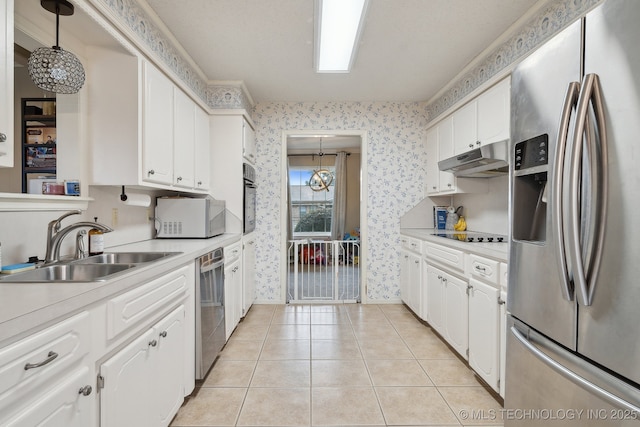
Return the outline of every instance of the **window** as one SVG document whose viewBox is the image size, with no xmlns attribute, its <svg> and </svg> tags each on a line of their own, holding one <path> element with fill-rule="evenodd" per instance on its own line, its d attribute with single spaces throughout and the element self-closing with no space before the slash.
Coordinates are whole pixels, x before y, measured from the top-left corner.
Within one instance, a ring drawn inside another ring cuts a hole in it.
<svg viewBox="0 0 640 427">
<path fill-rule="evenodd" d="M 291 167 L 289 171 L 289 184 L 291 197 L 292 217 L 292 225 L 294 237 L 302 234 L 307 235 L 330 236 L 331 230 L 331 220 L 334 196 L 334 190 L 335 178 L 329 187 L 329 191 L 314 191 L 309 187 L 308 183 L 313 173 L 313 167 Z M 334 167 L 322 167 L 334 173 L 335 173 Z"/>
</svg>

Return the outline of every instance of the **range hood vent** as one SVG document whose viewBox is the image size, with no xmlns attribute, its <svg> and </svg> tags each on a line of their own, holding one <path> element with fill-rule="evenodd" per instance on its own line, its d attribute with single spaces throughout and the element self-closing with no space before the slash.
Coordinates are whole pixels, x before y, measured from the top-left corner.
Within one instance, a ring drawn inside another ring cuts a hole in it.
<svg viewBox="0 0 640 427">
<path fill-rule="evenodd" d="M 507 174 L 509 169 L 509 141 L 505 140 L 483 146 L 453 157 L 438 162 L 439 170 L 453 173 L 456 177 L 466 177 L 490 178 Z"/>
</svg>

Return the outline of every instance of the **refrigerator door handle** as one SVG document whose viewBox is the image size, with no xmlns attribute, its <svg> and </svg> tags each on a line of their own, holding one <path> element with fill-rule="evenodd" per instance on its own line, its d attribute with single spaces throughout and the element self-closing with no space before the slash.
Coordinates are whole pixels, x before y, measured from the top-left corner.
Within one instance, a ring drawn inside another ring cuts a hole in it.
<svg viewBox="0 0 640 427">
<path fill-rule="evenodd" d="M 597 278 L 602 257 L 602 247 L 601 243 L 604 239 L 606 219 L 608 162 L 607 155 L 606 121 L 604 115 L 604 107 L 601 88 L 597 74 L 587 74 L 584 79 L 578 101 L 576 123 L 573 142 L 570 175 L 570 199 L 569 214 L 571 226 L 568 231 L 569 252 L 578 302 L 585 307 L 592 304 Z M 587 249 L 594 252 L 583 255 L 583 248 L 580 241 L 581 223 L 580 203 L 585 196 L 591 198 L 593 193 L 598 200 L 588 200 L 586 206 L 596 206 L 595 221 L 596 230 L 587 236 L 588 242 L 584 242 Z M 584 169 L 593 172 L 592 186 L 591 194 L 581 194 L 580 190 L 582 170 L 581 163 L 585 136 L 587 142 L 590 162 L 599 162 Z M 599 138 L 599 145 L 588 125 L 589 121 L 589 106 L 593 106 Z"/>
<path fill-rule="evenodd" d="M 562 201 L 563 189 L 563 175 L 565 167 L 565 159 L 570 121 L 573 108 L 576 106 L 581 85 L 577 82 L 571 82 L 568 86 L 564 101 L 558 133 L 554 163 L 555 167 L 551 178 L 553 199 L 552 208 L 552 222 L 554 229 L 553 237 L 557 256 L 559 260 L 558 265 L 560 269 L 561 286 L 561 290 L 563 298 L 569 301 L 573 301 L 574 293 L 573 285 L 570 279 L 569 274 L 566 256 L 565 241 L 566 237 L 564 232 L 563 221 L 563 217 L 564 213 Z"/>
<path fill-rule="evenodd" d="M 636 414 L 640 414 L 640 407 L 606 390 L 591 382 L 559 363 L 539 349 L 528 339 L 520 331 L 516 326 L 511 326 L 510 330 L 514 337 L 533 355 L 543 363 L 568 380 L 591 393 L 604 400 L 616 407 L 626 409 L 632 411 Z"/>
</svg>

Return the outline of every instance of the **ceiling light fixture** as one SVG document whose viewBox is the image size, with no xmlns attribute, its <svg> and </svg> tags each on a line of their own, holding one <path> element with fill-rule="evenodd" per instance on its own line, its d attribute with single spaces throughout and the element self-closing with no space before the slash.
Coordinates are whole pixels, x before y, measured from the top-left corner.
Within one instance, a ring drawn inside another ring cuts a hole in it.
<svg viewBox="0 0 640 427">
<path fill-rule="evenodd" d="M 369 0 L 316 0 L 316 27 L 315 66 L 316 72 L 325 73 L 332 73 L 349 72 L 355 59 L 358 43 L 363 27 Z"/>
<path fill-rule="evenodd" d="M 41 89 L 57 93 L 68 94 L 77 93 L 83 86 L 85 79 L 85 74 L 83 66 L 75 55 L 62 49 L 59 45 L 59 15 L 69 16 L 74 14 L 74 6 L 66 0 L 41 0 L 41 6 L 46 10 L 56 14 L 56 45 L 50 48 L 46 47 L 39 47 L 32 52 L 28 60 L 28 68 L 32 81 Z"/>
</svg>

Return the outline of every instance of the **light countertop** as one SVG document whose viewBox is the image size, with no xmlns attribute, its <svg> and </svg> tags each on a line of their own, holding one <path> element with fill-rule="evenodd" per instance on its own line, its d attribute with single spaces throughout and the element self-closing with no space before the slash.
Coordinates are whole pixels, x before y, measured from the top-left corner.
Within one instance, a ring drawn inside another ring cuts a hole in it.
<svg viewBox="0 0 640 427">
<path fill-rule="evenodd" d="M 217 248 L 226 246 L 241 240 L 241 234 L 227 233 L 210 239 L 155 239 L 107 248 L 105 252 L 180 252 L 180 254 L 166 258 L 156 263 L 142 264 L 109 280 L 101 282 L 53 283 L 4 283 L 0 280 L 0 343 L 10 338 L 58 319 L 66 317 L 104 299 L 132 288 L 192 262 L 199 256 Z"/>
<path fill-rule="evenodd" d="M 502 262 L 507 262 L 509 254 L 508 243 L 504 242 L 500 243 L 495 242 L 491 243 L 469 242 L 434 235 L 435 231 L 439 234 L 446 234 L 448 231 L 422 228 L 401 228 L 401 234 L 419 239 L 425 241 L 451 247 L 491 258 L 498 260 Z"/>
</svg>

